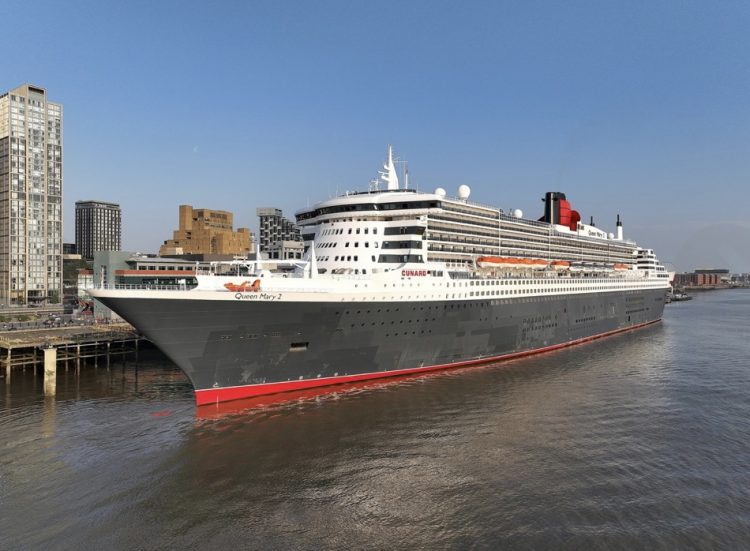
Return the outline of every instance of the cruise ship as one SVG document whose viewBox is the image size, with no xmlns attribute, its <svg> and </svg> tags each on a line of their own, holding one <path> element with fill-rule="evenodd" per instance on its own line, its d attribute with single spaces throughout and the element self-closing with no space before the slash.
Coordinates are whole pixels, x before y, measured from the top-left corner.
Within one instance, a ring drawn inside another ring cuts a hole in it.
<svg viewBox="0 0 750 551">
<path fill-rule="evenodd" d="M 426 192 L 408 188 L 408 170 L 400 175 L 390 147 L 382 169 L 365 191 L 350 192 L 295 212 L 305 245 L 305 258 L 290 272 L 271 271 L 262 261 L 217 264 L 197 275 L 198 287 L 129 288 L 104 283 L 90 293 L 137 328 L 183 370 L 194 387 L 197 406 L 269 394 L 488 363 L 573 345 L 660 321 L 669 284 L 667 271 L 652 251 L 625 238 L 619 214 L 614 233 L 583 222 L 563 192 L 547 192 L 544 198 L 544 209 L 539 218 L 526 218 L 519 209 L 507 211 L 471 201 L 469 187 L 461 184 L 452 198 L 442 187 Z"/>
</svg>

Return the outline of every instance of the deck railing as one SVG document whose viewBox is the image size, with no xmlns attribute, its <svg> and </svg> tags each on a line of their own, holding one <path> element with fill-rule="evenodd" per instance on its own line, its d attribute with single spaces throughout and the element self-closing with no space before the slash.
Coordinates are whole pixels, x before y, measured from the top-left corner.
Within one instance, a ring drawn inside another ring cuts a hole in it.
<svg viewBox="0 0 750 551">
<path fill-rule="evenodd" d="M 195 285 L 167 285 L 145 284 L 101 284 L 95 289 L 112 290 L 154 290 L 165 291 L 163 290 L 172 291 L 187 291 L 195 288 Z"/>
</svg>

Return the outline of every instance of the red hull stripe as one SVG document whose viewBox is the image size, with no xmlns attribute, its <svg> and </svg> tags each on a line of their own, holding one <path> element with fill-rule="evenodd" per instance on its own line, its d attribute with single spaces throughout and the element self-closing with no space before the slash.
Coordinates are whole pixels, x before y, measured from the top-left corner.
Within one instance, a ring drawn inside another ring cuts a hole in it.
<svg viewBox="0 0 750 551">
<path fill-rule="evenodd" d="M 289 381 L 271 383 L 195 390 L 196 405 L 199 406 L 259 396 L 360 381 L 423 373 L 439 370 L 481 365 L 550 351 L 575 345 L 630 330 L 640 328 L 655 323 L 661 320 L 654 320 L 649 322 L 615 330 L 567 342 L 545 347 L 497 356 L 488 357 L 460 362 L 445 364 L 362 374 Z"/>
</svg>

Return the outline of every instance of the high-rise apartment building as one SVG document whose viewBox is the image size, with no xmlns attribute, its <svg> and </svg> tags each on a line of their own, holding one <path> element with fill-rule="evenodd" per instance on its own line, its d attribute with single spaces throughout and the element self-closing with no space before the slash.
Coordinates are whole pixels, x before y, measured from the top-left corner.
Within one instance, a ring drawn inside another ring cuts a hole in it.
<svg viewBox="0 0 750 551">
<path fill-rule="evenodd" d="M 75 234 L 76 250 L 84 259 L 93 260 L 95 251 L 121 251 L 121 210 L 118 204 L 100 201 L 88 201 L 76 201 L 75 206 Z"/>
<path fill-rule="evenodd" d="M 173 238 L 164 242 L 159 251 L 160 256 L 177 255 L 202 254 L 233 255 L 246 257 L 254 251 L 254 236 L 248 228 L 240 228 L 233 232 L 233 213 L 226 211 L 203 209 L 194 209 L 189 205 L 179 205 L 179 229 L 173 232 Z"/>
<path fill-rule="evenodd" d="M 60 304 L 62 300 L 62 250 L 63 228 L 62 206 L 63 172 L 62 106 L 48 101 L 46 90 L 32 85 L 26 84 L 0 95 L 0 304 L 20 305 L 27 304 Z"/>
<path fill-rule="evenodd" d="M 275 208 L 256 208 L 256 214 L 260 217 L 259 232 L 259 250 L 262 252 L 267 252 L 273 248 L 277 243 L 285 241 L 302 241 L 299 228 L 294 223 L 283 216 L 282 210 Z"/>
</svg>

